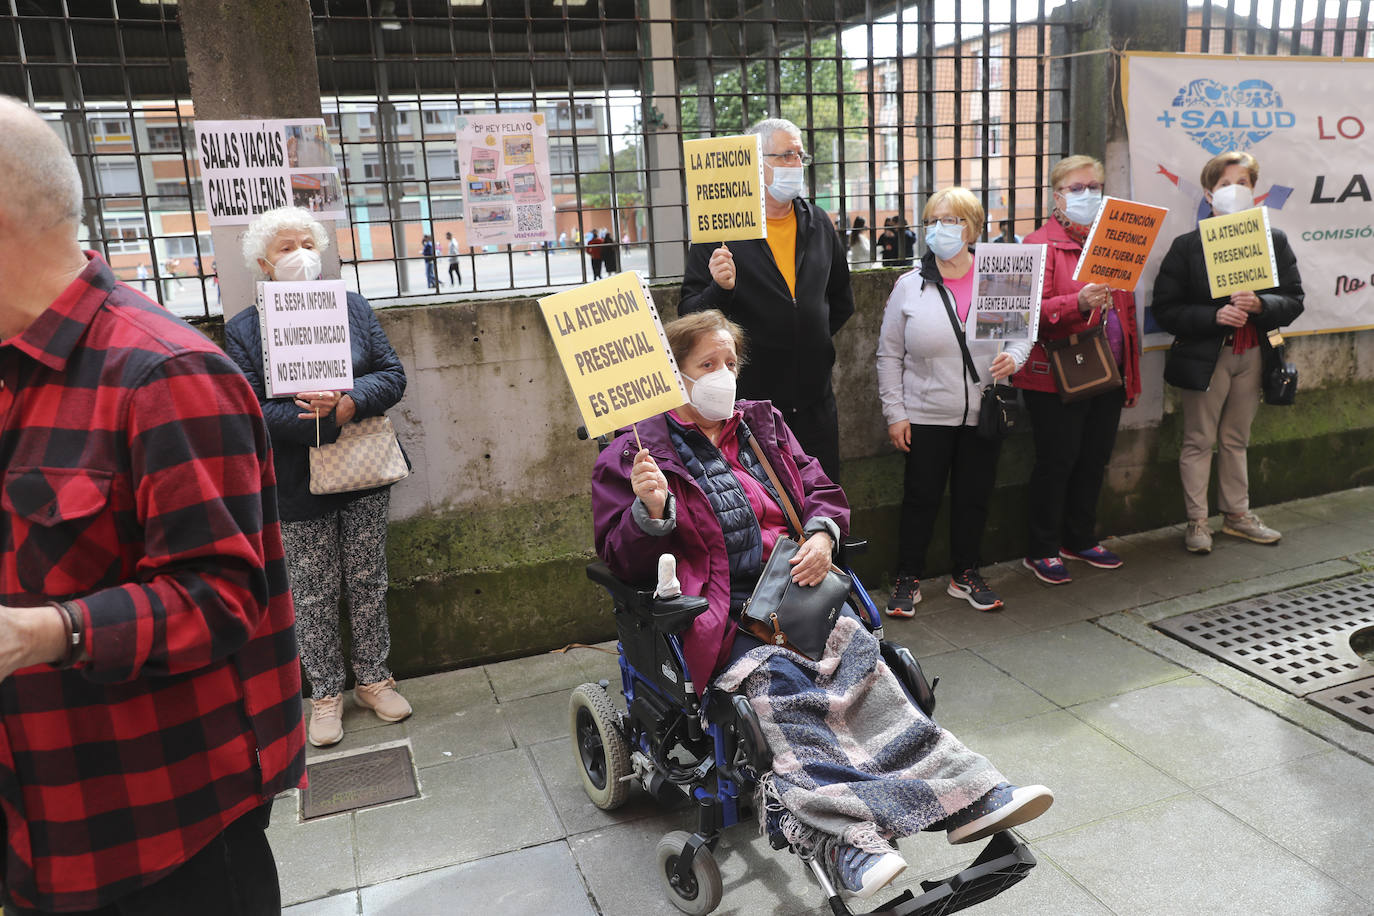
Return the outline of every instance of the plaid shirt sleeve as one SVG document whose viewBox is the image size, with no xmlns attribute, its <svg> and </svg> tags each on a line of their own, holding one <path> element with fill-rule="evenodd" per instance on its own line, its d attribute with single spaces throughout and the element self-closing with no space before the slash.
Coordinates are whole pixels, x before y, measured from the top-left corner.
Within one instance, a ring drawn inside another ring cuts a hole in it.
<svg viewBox="0 0 1374 916">
<path fill-rule="evenodd" d="M 193 351 L 161 361 L 130 387 L 127 432 L 134 503 L 143 528 L 143 551 L 134 580 L 78 599 L 87 616 L 87 677 L 105 682 L 196 671 L 239 650 L 257 630 L 268 608 L 269 587 L 263 561 L 262 469 L 271 463 L 257 401 L 242 374 L 222 355 Z"/>
</svg>

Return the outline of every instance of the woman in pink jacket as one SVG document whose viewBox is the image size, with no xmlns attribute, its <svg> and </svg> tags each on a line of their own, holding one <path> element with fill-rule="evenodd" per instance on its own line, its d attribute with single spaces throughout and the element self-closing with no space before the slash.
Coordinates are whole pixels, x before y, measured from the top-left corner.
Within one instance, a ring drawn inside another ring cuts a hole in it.
<svg viewBox="0 0 1374 916">
<path fill-rule="evenodd" d="M 1038 339 L 1023 368 L 1012 377 L 1013 384 L 1021 389 L 1032 424 L 1036 459 L 1029 483 L 1028 546 L 1024 563 L 1041 581 L 1055 586 L 1072 580 L 1063 560 L 1079 561 L 1105 570 L 1121 567 L 1122 559 L 1099 544 L 1096 529 L 1097 503 L 1123 406 L 1133 406 L 1140 391 L 1139 346 L 1133 293 L 1075 281 L 1073 276 L 1087 233 L 1102 203 L 1104 172 L 1101 162 L 1089 156 L 1072 156 L 1059 161 L 1050 174 L 1054 205 L 1050 219 L 1024 239 L 1024 243 L 1048 245 Z M 1058 394 L 1043 341 L 1065 338 L 1101 323 L 1121 373 L 1123 387 L 1067 404 Z"/>
</svg>

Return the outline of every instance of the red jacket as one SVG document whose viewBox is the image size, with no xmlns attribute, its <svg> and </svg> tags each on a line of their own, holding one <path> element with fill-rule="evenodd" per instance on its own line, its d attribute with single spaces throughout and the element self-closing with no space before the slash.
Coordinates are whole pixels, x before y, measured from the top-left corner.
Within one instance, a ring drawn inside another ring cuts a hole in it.
<svg viewBox="0 0 1374 916">
<path fill-rule="evenodd" d="M 1086 284 L 1072 278 L 1083 247 L 1070 237 L 1058 221 L 1052 218 L 1024 238 L 1026 244 L 1046 244 L 1048 248 L 1037 341 L 1024 365 L 1012 378 L 1012 384 L 1021 389 L 1049 392 L 1057 390 L 1050 368 L 1046 349 L 1041 341 L 1063 339 L 1089 328 L 1089 316 L 1084 316 L 1078 309 L 1077 294 Z M 1126 392 L 1126 406 L 1133 406 L 1141 390 L 1139 362 L 1140 350 L 1133 292 L 1112 291 L 1113 308 L 1118 315 L 1124 336 L 1124 364 L 1121 368 Z M 1092 325 L 1100 320 L 1092 316 Z"/>
</svg>

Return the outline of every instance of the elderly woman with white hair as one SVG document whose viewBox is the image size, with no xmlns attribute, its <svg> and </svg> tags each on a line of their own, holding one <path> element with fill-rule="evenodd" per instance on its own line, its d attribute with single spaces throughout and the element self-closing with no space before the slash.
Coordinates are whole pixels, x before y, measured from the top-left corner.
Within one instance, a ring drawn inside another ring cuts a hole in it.
<svg viewBox="0 0 1374 916">
<path fill-rule="evenodd" d="M 332 745 L 342 739 L 342 696 L 346 673 L 340 645 L 338 605 L 342 587 L 349 608 L 355 701 L 390 723 L 408 717 L 412 708 L 398 692 L 386 662 L 391 642 L 385 601 L 388 578 L 385 554 L 390 487 L 339 494 L 317 495 L 310 493 L 308 449 L 319 442 L 334 442 L 346 423 L 381 415 L 400 400 L 406 387 L 405 371 L 365 297 L 351 291 L 347 295 L 354 381 L 351 390 L 304 392 L 292 399 L 266 399 L 258 309 L 246 308 L 225 324 L 226 351 L 248 377 L 260 401 L 272 441 L 283 538 L 296 611 L 300 652 L 312 690 L 309 741 L 316 746 Z M 281 281 L 318 280 L 329 239 L 324 226 L 303 208 L 285 207 L 263 213 L 249 225 L 242 244 L 245 260 L 258 279 Z"/>
</svg>

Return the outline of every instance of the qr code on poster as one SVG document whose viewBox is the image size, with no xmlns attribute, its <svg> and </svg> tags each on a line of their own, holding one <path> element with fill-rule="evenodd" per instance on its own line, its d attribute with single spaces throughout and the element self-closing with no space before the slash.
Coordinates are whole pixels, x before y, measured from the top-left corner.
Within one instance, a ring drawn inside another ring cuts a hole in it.
<svg viewBox="0 0 1374 916">
<path fill-rule="evenodd" d="M 516 232 L 529 232 L 536 231 L 542 228 L 543 220 L 540 206 L 536 205 L 516 206 Z"/>
</svg>

